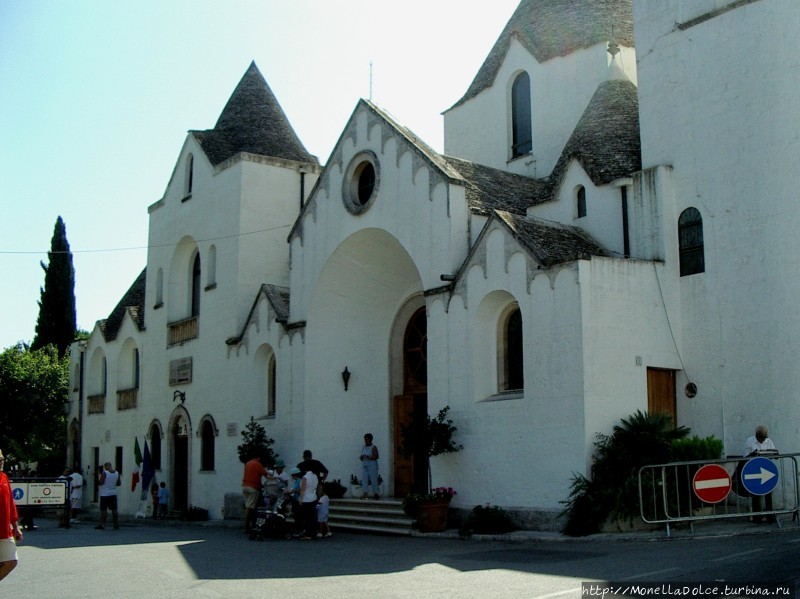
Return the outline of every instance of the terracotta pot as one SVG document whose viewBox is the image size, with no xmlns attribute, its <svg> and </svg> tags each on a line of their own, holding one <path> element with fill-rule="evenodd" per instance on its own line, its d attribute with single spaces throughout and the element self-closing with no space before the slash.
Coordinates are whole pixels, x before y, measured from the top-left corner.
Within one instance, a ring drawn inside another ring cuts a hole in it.
<svg viewBox="0 0 800 599">
<path fill-rule="evenodd" d="M 448 510 L 450 501 L 432 501 L 430 502 L 421 502 L 417 504 L 416 509 L 418 525 L 420 532 L 440 532 L 446 529 Z"/>
</svg>

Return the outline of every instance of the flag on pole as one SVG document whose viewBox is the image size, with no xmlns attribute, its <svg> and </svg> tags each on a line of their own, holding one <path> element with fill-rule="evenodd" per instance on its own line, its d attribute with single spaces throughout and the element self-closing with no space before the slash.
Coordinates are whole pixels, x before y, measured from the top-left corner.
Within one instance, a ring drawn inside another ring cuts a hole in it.
<svg viewBox="0 0 800 599">
<path fill-rule="evenodd" d="M 138 441 L 138 436 L 135 440 L 134 456 L 135 462 L 135 466 L 132 472 L 131 488 L 131 492 L 135 491 L 135 489 L 139 481 L 140 477 L 140 466 L 142 462 L 142 456 L 140 448 Z"/>
<path fill-rule="evenodd" d="M 150 484 L 155 475 L 155 471 L 153 467 L 152 460 L 147 440 L 145 439 L 143 460 L 142 463 L 142 490 L 141 497 L 144 501 L 146 499 Z"/>
</svg>

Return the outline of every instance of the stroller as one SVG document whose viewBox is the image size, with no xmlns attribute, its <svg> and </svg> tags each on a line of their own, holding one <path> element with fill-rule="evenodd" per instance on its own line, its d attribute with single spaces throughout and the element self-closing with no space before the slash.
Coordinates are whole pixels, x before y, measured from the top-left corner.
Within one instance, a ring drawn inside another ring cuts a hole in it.
<svg viewBox="0 0 800 599">
<path fill-rule="evenodd" d="M 289 506 L 289 500 L 287 495 L 280 492 L 277 496 L 273 495 L 266 497 L 264 506 L 257 509 L 256 520 L 255 525 L 250 534 L 249 539 L 252 540 L 262 541 L 266 538 L 283 539 L 288 540 L 292 538 L 292 532 L 290 524 L 287 521 L 287 510 Z"/>
</svg>

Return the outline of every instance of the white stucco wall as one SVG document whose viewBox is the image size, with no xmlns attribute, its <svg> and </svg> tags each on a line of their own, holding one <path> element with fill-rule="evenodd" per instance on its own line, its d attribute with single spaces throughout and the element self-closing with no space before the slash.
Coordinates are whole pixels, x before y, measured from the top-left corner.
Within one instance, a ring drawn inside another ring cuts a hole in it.
<svg viewBox="0 0 800 599">
<path fill-rule="evenodd" d="M 792 0 L 758 1 L 718 14 L 708 13 L 732 4 L 725 2 L 651 2 L 636 0 L 634 10 L 639 63 L 639 94 L 644 167 L 671 164 L 675 219 L 686 207 L 695 206 L 702 214 L 705 240 L 705 273 L 682 278 L 674 283 L 680 288 L 683 319 L 683 356 L 687 371 L 698 385 L 698 394 L 687 410 L 688 421 L 699 433 L 723 436 L 728 453 L 740 453 L 743 440 L 761 420 L 770 427 L 771 435 L 782 451 L 797 450 L 800 410 L 793 398 L 800 379 L 796 365 L 800 319 L 796 299 L 800 289 L 796 235 L 800 220 L 793 196 L 799 184 L 796 163 L 800 148 L 795 102 L 800 92 L 800 54 L 786 46 L 800 26 L 800 5 Z M 676 236 L 676 219 L 664 220 L 664 237 Z M 674 24 L 689 22 L 689 27 L 682 31 Z M 704 22 L 689 21 L 705 15 Z M 677 260 L 674 252 L 666 259 Z"/>
<path fill-rule="evenodd" d="M 530 207 L 527 211 L 528 215 L 579 227 L 587 233 L 603 247 L 619 256 L 624 255 L 624 247 L 621 192 L 619 187 L 613 184 L 596 187 L 577 161 L 571 160 L 555 200 Z M 577 218 L 577 190 L 579 186 L 584 186 L 586 201 L 586 216 Z"/>
<path fill-rule="evenodd" d="M 540 64 L 515 38 L 492 85 L 468 101 L 444 113 L 444 153 L 515 173 L 542 178 L 550 174 L 574 128 L 599 84 L 607 79 L 610 57 L 604 44 L 577 51 L 565 57 L 557 57 Z M 532 125 L 533 153 L 511 160 L 510 104 L 510 89 L 515 77 L 523 70 L 528 72 L 531 82 Z M 634 54 L 632 50 L 623 48 L 618 61 L 631 80 L 636 81 Z"/>
</svg>

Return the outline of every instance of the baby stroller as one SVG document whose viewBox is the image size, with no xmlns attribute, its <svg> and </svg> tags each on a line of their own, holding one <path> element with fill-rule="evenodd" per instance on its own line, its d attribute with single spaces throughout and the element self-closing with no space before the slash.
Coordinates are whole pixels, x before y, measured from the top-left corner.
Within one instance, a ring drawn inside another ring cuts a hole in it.
<svg viewBox="0 0 800 599">
<path fill-rule="evenodd" d="M 283 492 L 275 496 L 268 496 L 265 502 L 266 505 L 257 509 L 256 521 L 255 525 L 250 534 L 249 539 L 252 540 L 263 541 L 265 538 L 284 539 L 288 540 L 292 538 L 292 532 L 289 523 L 287 523 L 286 514 L 288 503 L 288 497 Z"/>
</svg>

